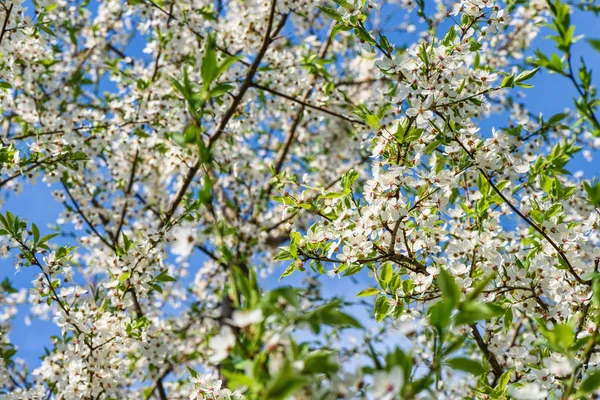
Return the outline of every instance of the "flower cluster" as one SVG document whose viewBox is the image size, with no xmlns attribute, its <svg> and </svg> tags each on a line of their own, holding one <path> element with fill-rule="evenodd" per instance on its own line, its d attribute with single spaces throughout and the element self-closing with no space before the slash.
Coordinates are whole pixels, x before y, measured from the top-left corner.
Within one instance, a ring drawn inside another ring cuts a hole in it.
<svg viewBox="0 0 600 400">
<path fill-rule="evenodd" d="M 34 1 L 9 0 L 0 4 L 0 107 L 3 117 L 0 135 L 0 256 L 13 261 L 16 272 L 34 277 L 28 286 L 15 285 L 11 273 L 0 284 L 0 394 L 3 398 L 150 399 L 422 398 L 428 391 L 440 398 L 478 397 L 489 399 L 591 396 L 598 388 L 600 249 L 600 183 L 568 173 L 570 160 L 580 151 L 589 159 L 600 146 L 597 95 L 589 65 L 573 65 L 575 37 L 570 7 L 562 2 L 469 0 L 437 1 L 434 11 L 423 0 L 337 0 L 328 5 L 306 0 Z M 531 113 L 519 94 L 544 70 L 573 83 L 577 94 L 574 109 L 553 115 Z M 30 327 L 52 325 L 51 344 L 38 363 L 27 368 L 13 322 L 25 308 Z M 17 206 L 14 195 L 35 196 L 50 195 L 61 209 L 54 226 L 44 226 Z M 314 271 L 297 287 L 275 285 L 268 277 L 286 261 L 282 279 L 297 271 Z M 542 23 L 553 27 L 552 39 L 561 55 L 528 51 L 539 39 Z M 509 116 L 505 126 L 490 128 L 483 121 L 490 116 Z M 395 29 L 412 44 L 395 47 Z M 374 325 L 359 309 L 366 304 L 373 309 Z M 386 18 L 401 9 L 406 19 Z"/>
</svg>

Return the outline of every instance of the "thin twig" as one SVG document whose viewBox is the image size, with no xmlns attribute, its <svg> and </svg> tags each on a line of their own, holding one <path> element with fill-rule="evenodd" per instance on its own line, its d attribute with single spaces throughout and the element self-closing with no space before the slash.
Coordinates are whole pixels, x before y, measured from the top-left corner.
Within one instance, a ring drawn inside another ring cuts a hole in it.
<svg viewBox="0 0 600 400">
<path fill-rule="evenodd" d="M 324 113 L 344 120 L 359 125 L 366 126 L 367 124 L 362 121 L 354 119 L 322 107 L 310 104 L 306 102 L 305 96 L 301 99 L 290 96 L 286 94 L 259 84 L 257 83 L 253 83 L 252 86 L 272 94 L 286 99 L 297 103 L 305 107 L 313 109 Z"/>
<path fill-rule="evenodd" d="M 139 158 L 139 150 L 136 150 L 132 167 L 130 174 L 129 179 L 128 185 L 125 191 L 124 202 L 118 226 L 116 231 L 114 235 L 113 235 L 115 247 L 118 243 L 119 237 L 122 229 L 127 211 L 127 207 L 133 184 L 135 177 L 136 170 Z"/>
<path fill-rule="evenodd" d="M 114 251 L 117 251 L 114 245 L 110 243 L 107 239 L 102 236 L 88 218 L 80 207 L 78 203 L 73 196 L 68 187 L 66 183 L 61 179 L 61 183 L 63 187 L 74 206 L 77 212 L 82 218 L 86 223 L 87 225 L 98 238 L 105 244 Z"/>
<path fill-rule="evenodd" d="M 0 45 L 6 32 L 6 30 L 11 13 L 14 5 L 11 2 L 10 6 L 7 11 L 0 34 Z"/>
</svg>

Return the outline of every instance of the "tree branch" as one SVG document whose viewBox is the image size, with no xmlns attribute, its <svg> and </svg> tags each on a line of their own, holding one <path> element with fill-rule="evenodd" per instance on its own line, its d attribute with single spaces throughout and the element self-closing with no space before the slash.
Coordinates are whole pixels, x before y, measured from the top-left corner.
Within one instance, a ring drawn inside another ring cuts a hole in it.
<svg viewBox="0 0 600 400">
<path fill-rule="evenodd" d="M 7 30 L 7 26 L 9 21 L 12 10 L 14 5 L 11 2 L 10 6 L 6 12 L 6 15 L 3 23 L 2 28 L 0 32 L 0 44 L 1 44 L 5 34 Z"/>
<path fill-rule="evenodd" d="M 308 95 L 303 95 L 301 99 L 296 98 L 259 84 L 257 83 L 253 83 L 252 86 L 272 94 L 286 99 L 297 103 L 305 107 L 310 108 L 349 122 L 363 126 L 368 126 L 365 122 L 351 118 L 319 106 L 316 106 L 306 102 Z M 300 111 L 302 111 L 302 107 Z"/>
<path fill-rule="evenodd" d="M 494 354 L 490 352 L 488 347 L 478 330 L 477 326 L 474 324 L 470 325 L 473 335 L 478 346 L 490 364 L 492 368 L 494 379 L 492 383 L 492 387 L 495 386 L 498 380 L 503 373 L 503 369 L 498 362 Z"/>
<path fill-rule="evenodd" d="M 260 48 L 240 88 L 238 93 L 234 98 L 230 106 L 224 114 L 214 132 L 207 143 L 207 146 L 210 150 L 215 144 L 224 131 L 225 128 L 233 116 L 248 89 L 250 88 L 255 75 L 271 42 L 271 36 L 276 6 L 276 0 L 274 0 L 271 9 L 267 29 Z M 200 158 L 197 158 L 193 165 L 188 171 L 181 187 L 175 196 L 166 214 L 165 218 L 161 224 L 162 227 L 170 221 L 193 179 L 201 166 Z M 285 18 L 280 23 L 281 26 L 285 22 Z"/>
</svg>

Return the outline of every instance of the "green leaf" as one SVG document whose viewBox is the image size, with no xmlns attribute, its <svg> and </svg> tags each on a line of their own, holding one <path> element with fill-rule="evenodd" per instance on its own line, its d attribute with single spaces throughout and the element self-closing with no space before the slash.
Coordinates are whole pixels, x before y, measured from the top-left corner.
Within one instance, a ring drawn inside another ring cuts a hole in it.
<svg viewBox="0 0 600 400">
<path fill-rule="evenodd" d="M 355 27 L 354 30 L 355 35 L 362 41 L 372 45 L 376 44 L 375 40 L 372 37 L 364 28 L 360 27 Z"/>
<path fill-rule="evenodd" d="M 517 82 L 516 85 L 523 88 L 533 88 L 534 86 L 535 85 L 528 84 Z"/>
<path fill-rule="evenodd" d="M 192 368 L 188 366 L 189 367 L 186 367 L 188 370 L 192 378 L 197 378 L 199 376 L 198 372 L 193 369 Z"/>
<path fill-rule="evenodd" d="M 294 307 L 299 308 L 300 306 L 297 290 L 292 287 L 288 286 L 282 286 L 284 287 L 279 287 L 273 290 L 268 294 L 271 296 L 275 296 L 275 300 L 277 297 L 281 297 L 294 306 Z M 270 303 L 275 305 L 275 302 Z"/>
<path fill-rule="evenodd" d="M 481 43 L 474 41 L 473 40 L 470 44 L 470 48 L 469 46 L 470 51 L 475 52 L 480 49 L 483 45 Z"/>
<path fill-rule="evenodd" d="M 387 52 L 389 53 L 392 51 L 392 47 L 389 42 L 389 40 L 385 36 L 380 33 L 379 32 L 380 43 L 381 47 Z"/>
<path fill-rule="evenodd" d="M 289 196 L 273 196 L 270 198 L 274 201 L 287 205 L 293 206 L 298 205 L 298 203 L 293 197 Z"/>
<path fill-rule="evenodd" d="M 200 136 L 200 131 L 196 126 L 192 125 L 188 125 L 185 129 L 183 133 L 184 141 L 186 144 L 191 143 L 195 143 L 199 140 Z"/>
<path fill-rule="evenodd" d="M 455 322 L 458 325 L 469 325 L 482 320 L 486 320 L 503 315 L 505 312 L 502 307 L 492 304 L 472 301 L 470 302 L 463 303 L 459 313 L 456 317 Z"/>
<path fill-rule="evenodd" d="M 483 278 L 478 282 L 473 290 L 469 293 L 467 297 L 467 301 L 471 301 L 476 299 L 483 291 L 489 283 L 490 283 L 494 276 L 494 274 L 491 274 Z"/>
<path fill-rule="evenodd" d="M 360 322 L 350 315 L 336 309 L 334 309 L 327 313 L 324 317 L 323 324 L 331 326 L 345 327 L 362 328 Z"/>
<path fill-rule="evenodd" d="M 508 370 L 503 373 L 498 380 L 498 382 L 494 388 L 494 392 L 498 394 L 498 397 L 501 397 L 505 390 L 510 380 L 512 370 Z"/>
<path fill-rule="evenodd" d="M 393 273 L 392 267 L 390 263 L 384 263 L 380 269 L 379 278 L 380 283 L 384 283 L 384 284 L 390 281 L 392 277 Z M 381 286 L 385 286 L 387 285 L 383 285 Z"/>
<path fill-rule="evenodd" d="M 509 75 L 511 76 L 506 76 L 501 83 L 500 87 L 501 86 L 503 88 L 513 88 L 514 86 L 514 75 Z"/>
<path fill-rule="evenodd" d="M 404 143 L 411 143 L 421 138 L 422 132 L 423 134 L 423 129 L 412 128 L 404 137 L 402 141 Z"/>
<path fill-rule="evenodd" d="M 213 36 L 209 35 L 206 41 L 201 67 L 201 76 L 205 87 L 208 87 L 217 76 L 217 62 L 215 50 L 216 42 Z"/>
<path fill-rule="evenodd" d="M 291 264 L 291 265 L 287 267 L 280 277 L 279 280 L 280 281 L 285 277 L 289 276 L 290 275 L 294 272 L 296 268 L 294 263 Z"/>
<path fill-rule="evenodd" d="M 82 161 L 89 160 L 89 159 L 86 153 L 79 151 L 77 152 L 75 152 L 71 153 L 70 158 L 73 161 Z"/>
<path fill-rule="evenodd" d="M 211 150 L 204 142 L 200 137 L 197 142 L 200 161 L 204 164 L 208 164 L 212 162 L 212 155 Z"/>
<path fill-rule="evenodd" d="M 363 269 L 364 265 L 365 264 L 356 263 L 352 263 L 348 268 L 343 271 L 344 272 L 342 276 L 350 276 L 360 272 Z"/>
<path fill-rule="evenodd" d="M 256 382 L 252 377 L 242 373 L 233 372 L 228 370 L 223 369 L 222 372 L 224 376 L 227 380 L 228 388 L 234 390 L 241 387 L 245 387 L 252 388 L 255 386 Z"/>
<path fill-rule="evenodd" d="M 515 83 L 520 83 L 530 79 L 533 78 L 538 71 L 539 67 L 534 68 L 536 69 L 521 72 L 515 79 Z"/>
<path fill-rule="evenodd" d="M 505 315 L 504 316 L 504 323 L 505 331 L 507 331 L 511 328 L 513 320 L 513 315 L 512 308 L 509 306 L 506 311 Z"/>
<path fill-rule="evenodd" d="M 339 22 L 343 22 L 343 18 L 341 14 L 334 9 L 329 7 L 320 6 L 316 7 L 320 10 L 330 18 L 335 20 Z"/>
<path fill-rule="evenodd" d="M 307 354 L 303 361 L 304 363 L 303 368 L 303 372 L 312 374 L 321 373 L 335 373 L 339 367 L 337 363 L 335 362 L 333 357 L 334 353 L 333 351 L 324 349 L 313 351 Z"/>
<path fill-rule="evenodd" d="M 486 372 L 486 370 L 480 362 L 468 358 L 459 357 L 450 359 L 445 362 L 454 369 L 456 369 L 467 372 L 475 376 L 478 376 Z"/>
<path fill-rule="evenodd" d="M 265 396 L 263 398 L 271 400 L 283 400 L 288 398 L 300 389 L 306 382 L 306 378 L 295 372 L 289 361 L 286 361 L 283 367 L 278 375 L 267 389 Z"/>
<path fill-rule="evenodd" d="M 451 46 L 449 45 L 453 42 L 457 35 L 456 28 L 455 30 L 454 26 L 451 26 L 444 37 L 442 41 L 442 44 L 445 46 Z"/>
<path fill-rule="evenodd" d="M 556 124 L 568 116 L 566 113 L 558 113 L 550 117 L 550 118 L 547 122 L 548 125 L 552 125 L 551 126 Z"/>
<path fill-rule="evenodd" d="M 446 300 L 442 300 L 432 306 L 428 310 L 430 323 L 439 330 L 443 330 L 449 325 L 453 307 L 453 304 Z"/>
<path fill-rule="evenodd" d="M 595 370 L 583 381 L 579 387 L 579 392 L 584 394 L 593 392 L 600 387 L 600 370 Z"/>
<path fill-rule="evenodd" d="M 552 218 L 554 216 L 560 212 L 562 212 L 563 208 L 562 204 L 558 203 L 554 203 L 545 213 L 545 218 L 548 219 Z"/>
<path fill-rule="evenodd" d="M 596 307 L 600 307 L 600 274 L 596 272 L 593 276 L 592 287 L 593 291 L 593 295 L 592 299 L 595 304 Z"/>
<path fill-rule="evenodd" d="M 349 11 L 350 11 L 354 9 L 354 7 L 352 4 L 345 0 L 333 0 L 334 2 L 335 3 Z"/>
<path fill-rule="evenodd" d="M 446 270 L 440 267 L 440 272 L 437 278 L 437 283 L 442 293 L 443 299 L 448 301 L 452 306 L 456 306 L 459 302 L 461 293 L 459 288 L 456 283 L 453 276 Z"/>
<path fill-rule="evenodd" d="M 386 297 L 385 296 L 381 296 L 376 300 L 374 312 L 376 321 L 379 322 L 381 321 L 388 315 L 390 307 L 389 303 Z"/>
<path fill-rule="evenodd" d="M 169 134 L 169 135 L 174 142 L 178 145 L 182 147 L 185 147 L 187 143 L 186 142 L 184 135 L 174 132 L 173 132 Z"/>
<path fill-rule="evenodd" d="M 156 282 L 175 282 L 178 281 L 174 278 L 166 274 L 169 271 L 165 270 L 161 272 L 155 279 Z"/>
<path fill-rule="evenodd" d="M 37 243 L 38 242 L 40 237 L 40 233 L 38 227 L 34 224 L 32 224 L 32 231 L 33 235 L 34 243 Z"/>
<path fill-rule="evenodd" d="M 286 247 L 280 247 L 278 252 L 273 259 L 275 261 L 281 261 L 294 259 L 294 256 L 290 253 L 289 248 L 290 247 L 285 246 Z"/>
<path fill-rule="evenodd" d="M 42 244 L 45 243 L 51 239 L 59 235 L 58 233 L 54 233 L 52 234 L 47 235 L 43 237 L 42 237 L 38 244 Z"/>
<path fill-rule="evenodd" d="M 600 184 L 597 179 L 592 180 L 591 182 L 587 181 L 583 181 L 583 187 L 588 197 L 589 202 L 596 207 L 600 207 Z"/>
<path fill-rule="evenodd" d="M 559 73 L 563 73 L 564 68 L 564 64 L 562 59 L 555 53 L 553 53 L 551 57 L 550 61 L 547 66 L 548 69 Z"/>
<path fill-rule="evenodd" d="M 466 336 L 459 336 L 458 338 L 451 343 L 444 349 L 443 353 L 444 357 L 462 348 L 463 345 L 467 338 Z"/>
<path fill-rule="evenodd" d="M 341 198 L 345 197 L 351 193 L 352 192 L 348 190 L 348 191 L 345 190 L 341 192 L 328 192 L 317 197 L 317 200 L 330 199 L 334 199 Z"/>
<path fill-rule="evenodd" d="M 490 187 L 489 183 L 483 174 L 480 171 L 477 181 L 477 185 L 481 193 L 485 198 L 489 192 Z"/>
<path fill-rule="evenodd" d="M 342 177 L 341 183 L 344 190 L 348 192 L 351 191 L 352 187 L 357 180 L 359 176 L 359 172 L 358 171 L 354 169 L 350 169 L 349 171 L 345 173 Z"/>
<path fill-rule="evenodd" d="M 336 24 L 332 30 L 331 35 L 332 39 L 333 38 L 340 32 L 345 31 L 350 31 L 352 28 L 353 27 L 342 24 Z"/>
<path fill-rule="evenodd" d="M 375 295 L 381 292 L 380 291 L 380 290 L 376 288 L 372 287 L 370 288 L 368 288 L 361 291 L 355 296 L 360 297 L 367 297 Z"/>
<path fill-rule="evenodd" d="M 591 38 L 586 40 L 596 51 L 600 52 L 600 39 Z"/>
<path fill-rule="evenodd" d="M 191 93 L 189 93 L 181 82 L 173 78 L 171 80 L 172 85 L 185 99 L 189 99 L 191 97 Z"/>
<path fill-rule="evenodd" d="M 3 281 L 0 283 L 0 287 L 5 291 L 10 294 L 19 292 L 12 286 L 12 285 L 8 277 L 5 277 Z"/>
<path fill-rule="evenodd" d="M 413 368 L 413 358 L 411 354 L 406 354 L 400 347 L 396 347 L 393 351 L 388 352 L 385 356 L 385 361 L 386 365 L 385 368 L 388 372 L 395 367 L 399 367 L 403 370 L 405 378 L 411 376 L 411 372 Z"/>
<path fill-rule="evenodd" d="M 323 324 L 331 326 L 362 328 L 362 325 L 353 317 L 343 312 L 338 309 L 341 303 L 340 299 L 337 299 L 314 309 L 314 310 L 303 315 L 302 320 L 309 322 L 315 334 L 319 332 L 319 325 Z"/>
<path fill-rule="evenodd" d="M 54 37 L 56 37 L 56 34 L 50 29 L 49 29 L 47 25 L 41 24 L 37 24 L 36 27 L 37 27 L 46 33 Z"/>
<path fill-rule="evenodd" d="M 225 58 L 225 59 L 218 67 L 217 73 L 217 77 L 219 77 L 230 68 L 230 66 L 234 64 L 235 62 L 240 60 L 244 57 L 240 55 L 241 56 L 233 56 Z"/>
<path fill-rule="evenodd" d="M 374 128 L 379 128 L 379 119 L 376 115 L 372 114 L 368 114 L 365 118 L 365 122 L 370 126 Z"/>
<path fill-rule="evenodd" d="M 212 180 L 209 175 L 205 175 L 203 179 L 203 186 L 199 187 L 197 192 L 198 200 L 200 204 L 209 204 L 212 200 L 212 190 L 215 180 Z"/>
<path fill-rule="evenodd" d="M 233 85 L 227 84 L 220 84 L 216 86 L 210 91 L 210 96 L 211 98 L 215 98 L 220 96 L 231 91 L 234 87 Z"/>
<path fill-rule="evenodd" d="M 572 326 L 565 324 L 556 324 L 552 332 L 554 333 L 553 343 L 566 350 L 571 346 L 575 338 L 575 333 Z"/>
</svg>

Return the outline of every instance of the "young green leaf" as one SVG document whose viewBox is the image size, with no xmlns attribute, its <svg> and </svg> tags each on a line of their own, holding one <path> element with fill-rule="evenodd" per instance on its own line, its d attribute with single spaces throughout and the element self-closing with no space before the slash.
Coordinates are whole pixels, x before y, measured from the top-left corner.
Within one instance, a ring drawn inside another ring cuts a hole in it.
<svg viewBox="0 0 600 400">
<path fill-rule="evenodd" d="M 450 359 L 445 362 L 454 369 L 462 370 L 471 374 L 474 376 L 479 376 L 486 372 L 486 370 L 481 363 L 475 360 L 470 359 L 462 357 L 458 357 L 456 358 Z"/>
<path fill-rule="evenodd" d="M 458 304 L 460 300 L 460 290 L 455 281 L 453 276 L 446 270 L 440 267 L 440 272 L 437 278 L 437 283 L 442 293 L 443 299 L 447 301 L 454 306 Z"/>
<path fill-rule="evenodd" d="M 380 291 L 380 290 L 376 288 L 368 288 L 359 292 L 356 296 L 359 297 L 367 297 L 375 295 L 381 292 Z"/>
<path fill-rule="evenodd" d="M 217 62 L 215 49 L 216 43 L 215 38 L 211 35 L 209 35 L 206 41 L 204 51 L 204 55 L 202 60 L 201 69 L 201 76 L 205 87 L 208 87 L 217 76 Z"/>
<path fill-rule="evenodd" d="M 334 9 L 329 7 L 321 6 L 316 7 L 320 10 L 330 18 L 337 21 L 342 22 L 343 22 L 343 18 L 341 14 Z"/>
</svg>

